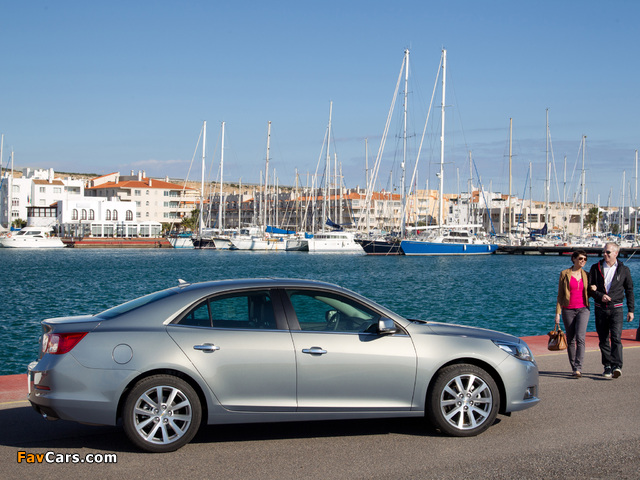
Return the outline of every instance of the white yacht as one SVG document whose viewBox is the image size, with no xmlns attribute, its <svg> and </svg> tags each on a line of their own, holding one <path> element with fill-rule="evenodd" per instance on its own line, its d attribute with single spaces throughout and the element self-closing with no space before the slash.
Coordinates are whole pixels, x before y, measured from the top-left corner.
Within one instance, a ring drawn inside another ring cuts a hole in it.
<svg viewBox="0 0 640 480">
<path fill-rule="evenodd" d="M 53 229 L 49 227 L 26 227 L 17 232 L 9 232 L 0 239 L 0 246 L 7 248 L 63 248 L 66 246 L 59 237 L 52 236 Z"/>
<path fill-rule="evenodd" d="M 314 234 L 313 238 L 308 238 L 308 248 L 310 253 L 338 253 L 365 254 L 362 246 L 355 242 L 353 233 L 341 231 L 334 231 L 332 232 L 327 232 Z"/>
</svg>

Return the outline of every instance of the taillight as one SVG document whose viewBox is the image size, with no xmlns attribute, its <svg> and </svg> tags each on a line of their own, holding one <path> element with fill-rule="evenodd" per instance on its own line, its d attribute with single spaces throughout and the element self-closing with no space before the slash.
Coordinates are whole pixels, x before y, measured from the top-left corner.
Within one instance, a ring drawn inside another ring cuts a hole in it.
<svg viewBox="0 0 640 480">
<path fill-rule="evenodd" d="M 88 332 L 79 332 L 75 333 L 47 333 L 43 335 L 42 344 L 42 350 L 44 354 L 63 354 L 67 353 L 77 345 Z"/>
</svg>

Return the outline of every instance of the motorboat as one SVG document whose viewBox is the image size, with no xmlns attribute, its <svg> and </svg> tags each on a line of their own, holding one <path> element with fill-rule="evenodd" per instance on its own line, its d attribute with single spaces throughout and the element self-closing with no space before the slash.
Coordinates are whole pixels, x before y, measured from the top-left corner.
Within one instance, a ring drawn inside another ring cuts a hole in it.
<svg viewBox="0 0 640 480">
<path fill-rule="evenodd" d="M 0 239 L 0 246 L 7 248 L 63 248 L 66 246 L 59 237 L 53 236 L 53 229 L 50 227 L 26 227 L 16 232 L 10 232 Z"/>
<path fill-rule="evenodd" d="M 308 238 L 308 248 L 310 253 L 338 253 L 365 254 L 362 246 L 357 243 L 354 238 L 354 234 L 350 232 L 340 231 L 328 232 L 314 234 L 313 238 Z"/>
</svg>

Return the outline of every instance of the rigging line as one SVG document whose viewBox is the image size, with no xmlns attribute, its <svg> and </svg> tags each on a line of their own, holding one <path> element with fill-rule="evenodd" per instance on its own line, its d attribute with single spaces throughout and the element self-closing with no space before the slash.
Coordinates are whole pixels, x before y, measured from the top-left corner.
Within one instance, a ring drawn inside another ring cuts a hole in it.
<svg viewBox="0 0 640 480">
<path fill-rule="evenodd" d="M 580 159 L 580 155 L 582 150 L 582 138 L 579 144 L 579 146 L 571 176 L 571 179 L 569 185 L 571 191 L 573 187 L 574 178 L 578 163 Z M 572 208 L 576 208 L 577 197 L 578 193 L 577 189 L 575 189 L 572 194 L 573 198 L 572 204 Z"/>
<path fill-rule="evenodd" d="M 402 78 L 402 74 L 406 63 L 406 54 L 403 59 L 396 86 L 392 98 L 391 106 L 386 121 L 384 130 L 372 172 L 371 176 L 367 185 L 366 195 L 364 204 L 365 208 L 360 210 L 360 216 L 358 221 L 358 225 L 362 224 L 363 219 L 366 215 L 366 212 L 370 210 L 371 201 L 374 187 L 376 183 L 382 156 L 388 133 L 394 109 Z"/>
<path fill-rule="evenodd" d="M 556 189 L 556 193 L 558 201 L 558 202 L 564 209 L 564 205 L 562 202 L 560 195 L 558 177 L 555 159 L 552 143 L 551 134 L 549 130 L 548 134 L 549 138 L 549 144 L 552 162 L 554 177 L 555 177 Z"/>
<path fill-rule="evenodd" d="M 410 190 L 408 193 L 407 198 L 411 196 L 415 183 L 419 161 L 426 133 L 428 123 L 433 105 L 434 100 L 436 92 L 441 69 L 442 65 L 442 56 L 439 64 L 437 73 L 427 114 L 416 158 L 410 184 L 411 185 Z M 406 205 L 403 205 L 402 215 L 406 214 L 405 213 Z"/>
<path fill-rule="evenodd" d="M 488 213 L 488 204 L 484 193 L 484 189 L 483 187 L 475 160 L 472 160 L 475 171 L 478 178 L 479 188 L 480 188 L 480 192 L 482 192 L 483 199 L 485 203 L 485 208 Z M 489 212 L 488 216 L 491 226 L 492 234 L 495 235 L 496 231 L 490 214 Z"/>
<path fill-rule="evenodd" d="M 525 223 L 522 219 L 524 207 L 525 202 L 527 185 L 531 180 L 529 176 L 529 171 L 527 171 L 527 175 L 525 179 L 525 183 L 524 185 L 522 199 L 520 211 L 521 218 L 521 222 L 517 222 L 517 223 L 521 223 L 525 224 Z"/>
<path fill-rule="evenodd" d="M 203 135 L 204 125 L 201 128 L 197 143 L 196 144 L 194 151 L 188 171 L 183 186 L 183 193 L 186 188 L 186 186 L 190 173 L 192 167 L 194 162 L 199 145 Z"/>
</svg>

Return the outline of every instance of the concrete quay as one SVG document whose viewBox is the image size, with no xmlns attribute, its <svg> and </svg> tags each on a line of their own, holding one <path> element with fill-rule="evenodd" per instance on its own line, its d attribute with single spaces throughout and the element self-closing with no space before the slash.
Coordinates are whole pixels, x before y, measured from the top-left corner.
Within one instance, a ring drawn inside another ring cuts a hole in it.
<svg viewBox="0 0 640 480">
<path fill-rule="evenodd" d="M 584 250 L 588 256 L 602 256 L 602 247 L 591 247 L 573 246 L 568 244 L 560 246 L 537 246 L 499 245 L 496 254 L 527 255 L 570 255 L 576 250 Z M 620 258 L 628 258 L 640 252 L 640 248 L 620 248 L 619 255 Z"/>
</svg>

